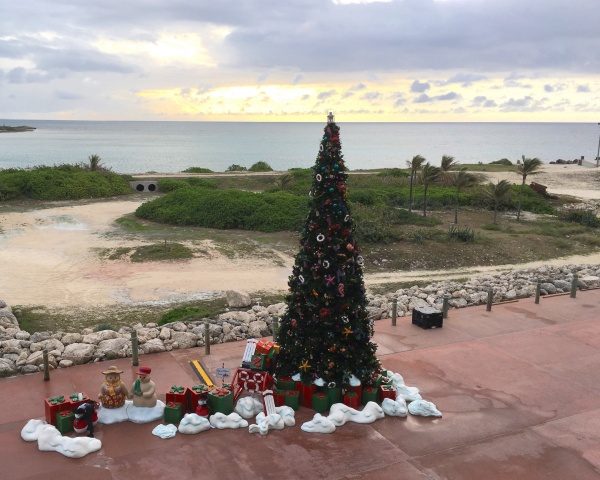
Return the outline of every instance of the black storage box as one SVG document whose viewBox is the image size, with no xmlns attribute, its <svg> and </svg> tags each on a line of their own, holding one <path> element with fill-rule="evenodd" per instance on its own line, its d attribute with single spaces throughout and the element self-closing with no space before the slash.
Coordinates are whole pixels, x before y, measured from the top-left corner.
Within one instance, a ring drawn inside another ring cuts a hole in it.
<svg viewBox="0 0 600 480">
<path fill-rule="evenodd" d="M 439 328 L 443 327 L 443 316 L 442 312 L 432 307 L 418 307 L 413 309 L 412 314 L 412 324 L 416 325 L 424 329 Z"/>
</svg>

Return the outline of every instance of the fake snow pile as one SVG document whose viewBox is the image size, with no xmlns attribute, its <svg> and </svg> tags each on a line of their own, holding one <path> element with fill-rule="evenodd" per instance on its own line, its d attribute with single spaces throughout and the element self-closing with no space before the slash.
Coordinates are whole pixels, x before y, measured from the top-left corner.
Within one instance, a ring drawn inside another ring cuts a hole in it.
<svg viewBox="0 0 600 480">
<path fill-rule="evenodd" d="M 314 415 L 313 419 L 303 424 L 301 430 L 311 433 L 333 433 L 339 427 L 348 422 L 366 424 L 371 423 L 386 416 L 406 417 L 408 413 L 417 416 L 439 417 L 443 416 L 434 403 L 423 400 L 418 388 L 405 385 L 402 375 L 394 372 L 391 376 L 392 384 L 396 390 L 396 400 L 385 398 L 381 406 L 374 402 L 368 402 L 361 412 L 342 403 L 333 404 L 327 417 L 318 413 Z"/>
<path fill-rule="evenodd" d="M 136 407 L 131 400 L 126 400 L 125 405 L 119 408 L 113 408 L 111 409 L 100 407 L 98 411 L 98 422 L 102 424 L 112 424 L 127 421 L 140 424 L 150 422 L 161 419 L 163 417 L 165 405 L 162 401 L 158 400 L 154 407 Z"/>
<path fill-rule="evenodd" d="M 42 451 L 54 451 L 70 458 L 80 458 L 88 454 L 99 450 L 102 446 L 101 441 L 95 438 L 83 437 L 79 437 L 73 438 L 64 436 L 52 425 L 46 423 L 45 421 L 37 419 L 33 419 L 28 421 L 21 432 L 22 439 L 29 442 L 37 441 L 39 450 Z"/>
<path fill-rule="evenodd" d="M 261 411 L 256 417 L 256 424 L 249 425 L 249 433 L 258 433 L 265 436 L 269 430 L 281 430 L 287 426 L 295 426 L 295 412 L 290 406 L 281 406 L 279 407 L 275 407 L 275 413 L 273 413 L 266 415 Z"/>
</svg>

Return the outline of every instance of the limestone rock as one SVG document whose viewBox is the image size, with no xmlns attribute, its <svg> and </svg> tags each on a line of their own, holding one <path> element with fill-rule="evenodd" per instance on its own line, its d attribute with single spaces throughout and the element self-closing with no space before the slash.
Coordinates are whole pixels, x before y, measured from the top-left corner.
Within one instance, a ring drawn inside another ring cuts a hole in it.
<svg viewBox="0 0 600 480">
<path fill-rule="evenodd" d="M 251 297 L 247 293 L 230 290 L 226 292 L 226 297 L 229 308 L 244 308 L 249 307 L 252 303 Z"/>
<path fill-rule="evenodd" d="M 50 338 L 36 343 L 31 343 L 30 347 L 30 351 L 35 352 L 45 349 L 49 351 L 57 351 L 61 354 L 64 349 L 64 345 L 58 340 L 54 338 Z"/>
<path fill-rule="evenodd" d="M 61 359 L 58 365 L 61 368 L 67 368 L 72 366 L 73 364 L 73 362 L 71 360 Z"/>
<path fill-rule="evenodd" d="M 20 340 L 29 340 L 30 336 L 31 336 L 29 332 L 21 330 L 16 333 L 15 332 L 14 338 Z"/>
<path fill-rule="evenodd" d="M 70 360 L 76 365 L 85 363 L 89 362 L 92 358 L 96 347 L 92 344 L 86 343 L 75 343 L 66 346 L 63 352 L 62 359 Z"/>
<path fill-rule="evenodd" d="M 148 341 L 140 346 L 142 353 L 147 354 L 165 352 L 165 347 L 163 343 L 159 338 L 155 338 Z"/>
<path fill-rule="evenodd" d="M 39 370 L 38 366 L 32 365 L 25 365 L 19 368 L 20 373 L 24 374 L 35 373 L 39 372 Z"/>
<path fill-rule="evenodd" d="M 248 325 L 248 333 L 249 337 L 254 338 L 259 338 L 270 333 L 266 323 L 262 320 L 257 320 L 252 322 Z"/>
<path fill-rule="evenodd" d="M 102 341 L 116 338 L 120 335 L 116 331 L 110 330 L 103 330 L 91 333 L 83 336 L 82 343 L 97 344 Z"/>
<path fill-rule="evenodd" d="M 61 341 L 64 345 L 68 345 L 74 343 L 81 343 L 83 339 L 83 336 L 79 333 L 67 333 L 62 337 Z"/>
<path fill-rule="evenodd" d="M 557 293 L 557 290 L 554 284 L 547 282 L 540 284 L 540 288 L 544 290 L 549 294 L 552 294 Z"/>
<path fill-rule="evenodd" d="M 171 342 L 177 343 L 178 348 L 183 349 L 195 347 L 198 340 L 197 336 L 195 334 L 188 332 L 178 332 L 176 331 L 171 333 Z"/>
<path fill-rule="evenodd" d="M 13 375 L 17 373 L 17 368 L 15 364 L 15 363 L 10 360 L 5 358 L 1 358 L 0 361 L 0 377 L 7 377 Z"/>
<path fill-rule="evenodd" d="M 33 343 L 37 343 L 47 339 L 51 338 L 51 332 L 44 331 L 42 332 L 35 332 L 31 335 L 30 340 Z"/>
<path fill-rule="evenodd" d="M 103 340 L 98 343 L 94 356 L 97 358 L 114 359 L 119 358 L 123 358 L 131 354 L 131 343 L 129 339 L 120 337 L 118 338 Z"/>
<path fill-rule="evenodd" d="M 166 340 L 170 339 L 171 335 L 171 330 L 168 328 L 165 327 L 161 328 L 159 335 L 159 339 L 162 340 Z"/>
</svg>

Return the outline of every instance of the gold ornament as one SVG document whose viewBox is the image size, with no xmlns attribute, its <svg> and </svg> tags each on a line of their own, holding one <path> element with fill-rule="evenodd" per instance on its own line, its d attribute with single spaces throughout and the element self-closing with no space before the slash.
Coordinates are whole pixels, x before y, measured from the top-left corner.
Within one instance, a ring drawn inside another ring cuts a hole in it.
<svg viewBox="0 0 600 480">
<path fill-rule="evenodd" d="M 303 370 L 305 373 L 310 369 L 310 365 L 307 360 L 304 360 L 299 367 L 301 369 L 299 370 Z"/>
<path fill-rule="evenodd" d="M 343 335 L 347 338 L 349 335 L 353 333 L 352 329 L 348 327 L 345 327 L 342 332 Z"/>
</svg>

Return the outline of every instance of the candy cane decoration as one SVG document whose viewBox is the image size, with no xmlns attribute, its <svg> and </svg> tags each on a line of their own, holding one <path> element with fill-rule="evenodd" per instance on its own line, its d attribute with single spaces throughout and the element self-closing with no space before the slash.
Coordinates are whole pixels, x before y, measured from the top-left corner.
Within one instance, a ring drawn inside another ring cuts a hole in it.
<svg viewBox="0 0 600 480">
<path fill-rule="evenodd" d="M 263 400 L 265 411 L 266 416 L 276 413 L 276 409 L 273 396 L 273 391 L 271 390 L 265 390 L 263 393 Z"/>
<path fill-rule="evenodd" d="M 242 362 L 250 362 L 255 352 L 257 341 L 256 339 L 249 339 L 248 338 L 246 347 L 243 356 Z"/>
</svg>

